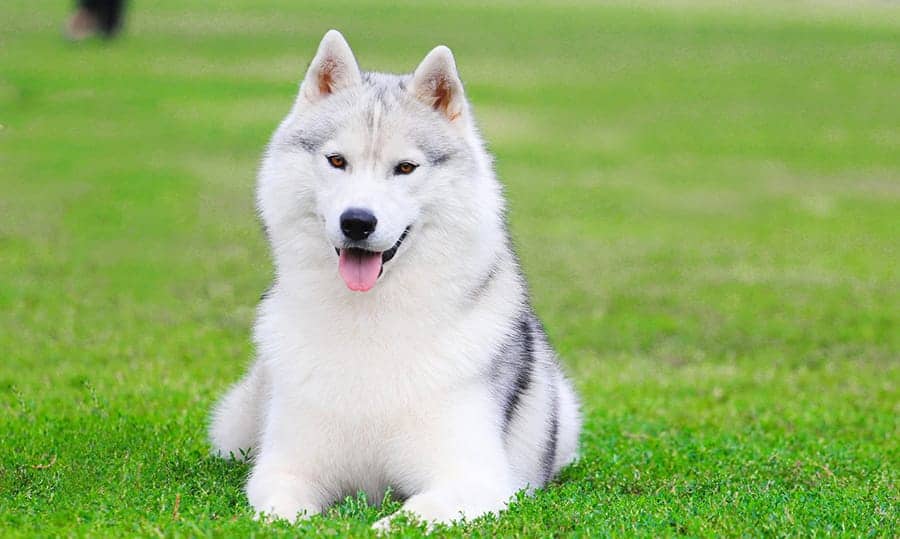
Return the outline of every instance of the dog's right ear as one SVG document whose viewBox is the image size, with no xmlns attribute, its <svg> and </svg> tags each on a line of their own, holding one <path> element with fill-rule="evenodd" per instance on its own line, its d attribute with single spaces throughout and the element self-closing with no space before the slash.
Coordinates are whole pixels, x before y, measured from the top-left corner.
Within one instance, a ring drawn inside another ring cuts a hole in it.
<svg viewBox="0 0 900 539">
<path fill-rule="evenodd" d="M 336 30 L 332 29 L 325 34 L 301 84 L 298 102 L 314 103 L 342 89 L 361 84 L 361 76 L 359 68 L 352 51 L 342 34 Z"/>
</svg>

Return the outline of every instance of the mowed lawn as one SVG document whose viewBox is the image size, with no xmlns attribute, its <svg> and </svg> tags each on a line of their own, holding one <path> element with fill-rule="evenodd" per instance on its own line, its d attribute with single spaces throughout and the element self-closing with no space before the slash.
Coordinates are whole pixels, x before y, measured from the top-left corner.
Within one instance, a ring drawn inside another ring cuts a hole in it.
<svg viewBox="0 0 900 539">
<path fill-rule="evenodd" d="M 364 69 L 408 71 L 438 42 L 451 46 L 509 195 L 511 226 L 539 313 L 582 395 L 586 420 L 580 460 L 534 498 L 519 497 L 505 513 L 441 531 L 445 535 L 508 536 L 696 536 L 821 535 L 898 537 L 900 530 L 900 9 L 885 2 L 784 6 L 776 1 L 734 11 L 702 1 L 596 7 L 587 3 L 484 6 L 479 3 L 363 5 L 334 2 L 133 1 L 127 33 L 115 43 L 66 44 L 59 31 L 70 3 L 3 0 L 0 14 L 0 536 L 366 535 L 375 520 L 400 506 L 395 500 L 376 510 L 355 497 L 298 526 L 255 523 L 242 491 L 248 467 L 210 458 L 205 433 L 209 407 L 253 357 L 249 334 L 256 302 L 273 274 L 253 205 L 254 171 L 269 135 L 291 104 L 300 78 L 322 34 L 332 26 L 344 31 Z"/>
</svg>

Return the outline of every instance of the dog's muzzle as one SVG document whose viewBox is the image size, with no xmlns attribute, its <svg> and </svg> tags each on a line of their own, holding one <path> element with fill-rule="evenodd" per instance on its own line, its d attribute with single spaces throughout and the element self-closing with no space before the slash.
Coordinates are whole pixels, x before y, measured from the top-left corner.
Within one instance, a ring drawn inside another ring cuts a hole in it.
<svg viewBox="0 0 900 539">
<path fill-rule="evenodd" d="M 407 226 L 393 246 L 384 252 L 371 251 L 356 245 L 349 245 L 335 250 L 339 258 L 339 272 L 349 289 L 355 291 L 369 291 L 383 272 L 383 265 L 394 258 L 398 250 L 410 231 L 410 226 Z"/>
</svg>

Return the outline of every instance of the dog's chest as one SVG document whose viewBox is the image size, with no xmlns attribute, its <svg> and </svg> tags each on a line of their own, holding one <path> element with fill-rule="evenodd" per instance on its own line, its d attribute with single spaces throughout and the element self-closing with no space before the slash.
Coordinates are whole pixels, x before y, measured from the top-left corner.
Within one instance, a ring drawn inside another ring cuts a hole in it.
<svg viewBox="0 0 900 539">
<path fill-rule="evenodd" d="M 364 422 L 374 425 L 389 422 L 389 418 L 413 407 L 422 406 L 453 384 L 453 380 L 461 375 L 461 369 L 465 362 L 460 359 L 460 350 L 441 345 L 444 339 L 437 335 L 398 335 L 393 338 L 381 340 L 375 339 L 307 338 L 295 347 L 292 357 L 279 358 L 273 373 L 275 384 L 294 394 L 293 401 L 310 413 L 320 414 L 340 423 Z"/>
<path fill-rule="evenodd" d="M 450 390 L 420 369 L 402 368 L 414 359 L 423 362 L 439 359 L 434 350 L 415 358 L 408 357 L 409 352 L 389 347 L 379 350 L 359 349 L 344 343 L 339 352 L 359 354 L 353 366 L 332 355 L 331 361 L 301 362 L 294 368 L 273 372 L 273 394 L 272 405 L 282 407 L 277 415 L 292 423 L 290 429 L 294 444 L 303 446 L 307 463 L 327 487 L 348 496 L 362 489 L 371 497 L 378 496 L 389 486 L 402 490 L 395 472 L 397 455 L 404 450 L 402 441 L 413 438 L 424 422 L 437 415 Z M 320 354 L 339 353 L 336 348 L 320 348 Z"/>
<path fill-rule="evenodd" d="M 310 316 L 308 308 L 268 310 L 257 326 L 257 341 L 265 355 L 272 387 L 270 406 L 277 407 L 278 422 L 268 424 L 268 428 L 285 429 L 289 444 L 303 447 L 312 468 L 323 474 L 329 484 L 349 489 L 377 490 L 393 483 L 397 473 L 397 456 L 409 451 L 408 445 L 447 411 L 460 388 L 475 384 L 489 372 L 489 364 L 502 334 L 502 325 L 485 316 L 477 321 L 464 318 L 437 320 L 433 313 L 416 314 L 400 310 L 392 317 L 383 316 L 364 323 L 320 309 L 319 316 Z"/>
</svg>

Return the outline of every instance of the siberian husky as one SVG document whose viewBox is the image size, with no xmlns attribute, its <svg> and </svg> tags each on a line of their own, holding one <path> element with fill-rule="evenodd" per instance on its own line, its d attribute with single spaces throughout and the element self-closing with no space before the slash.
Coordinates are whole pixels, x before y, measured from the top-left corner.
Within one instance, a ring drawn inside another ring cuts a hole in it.
<svg viewBox="0 0 900 539">
<path fill-rule="evenodd" d="M 259 305 L 254 337 L 258 356 L 246 375 L 216 405 L 209 430 L 215 453 L 249 460 L 253 465 L 245 490 L 256 515 L 294 520 L 314 515 L 345 496 L 364 491 L 369 500 L 381 500 L 387 488 L 405 501 L 401 509 L 427 522 L 448 522 L 500 511 L 517 491 L 538 489 L 575 458 L 581 424 L 578 401 L 531 306 L 525 282 L 507 233 L 502 189 L 475 124 L 450 49 L 436 46 L 410 75 L 362 72 L 342 34 L 332 29 L 324 37 L 302 83 L 293 108 L 274 133 L 259 171 L 257 201 L 275 262 L 276 278 Z M 390 527 L 390 516 L 375 526 Z"/>
</svg>

